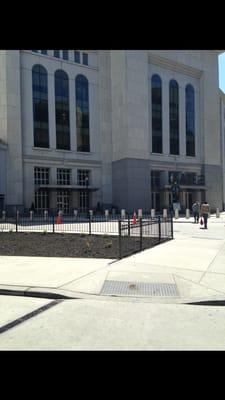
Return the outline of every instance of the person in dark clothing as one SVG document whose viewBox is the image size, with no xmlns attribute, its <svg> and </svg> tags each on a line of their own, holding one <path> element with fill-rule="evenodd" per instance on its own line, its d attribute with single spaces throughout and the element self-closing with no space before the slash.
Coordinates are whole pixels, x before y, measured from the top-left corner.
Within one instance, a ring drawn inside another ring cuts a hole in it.
<svg viewBox="0 0 225 400">
<path fill-rule="evenodd" d="M 194 223 L 199 222 L 200 205 L 200 204 L 197 200 L 193 205 L 192 208 L 194 219 Z"/>
<path fill-rule="evenodd" d="M 204 221 L 204 228 L 207 229 L 208 229 L 207 227 L 207 223 L 210 210 L 210 208 L 209 204 L 205 201 L 201 206 L 201 216 L 203 217 Z"/>
</svg>

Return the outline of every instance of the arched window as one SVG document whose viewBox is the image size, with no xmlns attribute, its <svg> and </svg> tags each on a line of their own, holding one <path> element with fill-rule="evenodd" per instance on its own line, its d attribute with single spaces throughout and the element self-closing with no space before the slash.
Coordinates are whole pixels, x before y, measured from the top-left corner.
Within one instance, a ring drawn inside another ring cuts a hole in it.
<svg viewBox="0 0 225 400">
<path fill-rule="evenodd" d="M 76 119 L 77 141 L 77 151 L 86 152 L 90 152 L 89 124 L 89 88 L 88 81 L 86 77 L 82 75 L 78 75 L 75 82 L 76 100 Z"/>
<path fill-rule="evenodd" d="M 179 88 L 178 84 L 175 80 L 171 80 L 170 82 L 169 89 L 169 107 L 170 129 L 170 154 L 177 155 L 179 155 Z"/>
<path fill-rule="evenodd" d="M 57 70 L 55 73 L 55 100 L 56 122 L 56 148 L 63 150 L 70 150 L 70 132 L 69 109 L 69 80 L 67 74 L 61 70 Z"/>
<path fill-rule="evenodd" d="M 195 156 L 195 96 L 194 89 L 192 85 L 188 84 L 186 87 L 185 91 L 186 103 L 186 155 L 189 156 Z"/>
<path fill-rule="evenodd" d="M 161 78 L 157 75 L 153 75 L 151 81 L 151 89 L 152 111 L 152 152 L 155 153 L 162 153 L 162 85 Z"/>
<path fill-rule="evenodd" d="M 43 66 L 39 65 L 35 65 L 32 70 L 32 79 L 33 101 L 33 114 L 34 136 L 34 146 L 36 147 L 49 148 L 49 131 L 48 108 L 48 84 L 47 71 Z"/>
</svg>

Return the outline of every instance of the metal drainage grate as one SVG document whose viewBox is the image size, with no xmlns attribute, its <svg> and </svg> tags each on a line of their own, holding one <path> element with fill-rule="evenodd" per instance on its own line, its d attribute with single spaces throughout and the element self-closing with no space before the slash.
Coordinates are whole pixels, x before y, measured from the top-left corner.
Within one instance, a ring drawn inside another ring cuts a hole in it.
<svg viewBox="0 0 225 400">
<path fill-rule="evenodd" d="M 179 297 L 179 293 L 176 284 L 166 283 L 153 283 L 135 282 L 131 282 L 117 281 L 105 280 L 101 293 L 101 295 L 114 295 L 137 296 L 154 296 L 175 297 Z"/>
</svg>

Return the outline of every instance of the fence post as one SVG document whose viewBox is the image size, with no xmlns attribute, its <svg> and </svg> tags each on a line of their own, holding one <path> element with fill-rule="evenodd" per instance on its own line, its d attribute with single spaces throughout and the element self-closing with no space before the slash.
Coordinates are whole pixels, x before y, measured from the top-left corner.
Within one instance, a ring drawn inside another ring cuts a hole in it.
<svg viewBox="0 0 225 400">
<path fill-rule="evenodd" d="M 118 223 L 118 231 L 119 237 L 118 235 L 119 241 L 119 259 L 123 258 L 122 257 L 122 250 L 121 245 L 122 245 L 121 230 L 121 221 L 119 218 Z"/>
<path fill-rule="evenodd" d="M 93 211 L 91 210 L 89 210 L 89 235 L 91 235 L 91 220 L 93 213 Z"/>
<path fill-rule="evenodd" d="M 143 214 L 142 216 L 142 209 L 138 209 L 138 218 L 142 218 Z"/>
<path fill-rule="evenodd" d="M 171 238 L 173 239 L 174 238 L 173 233 L 173 215 L 172 211 L 170 215 L 171 221 Z"/>
<path fill-rule="evenodd" d="M 18 232 L 18 226 L 19 214 L 19 210 L 16 210 L 16 232 Z"/>
<path fill-rule="evenodd" d="M 125 209 L 122 209 L 121 212 L 121 219 L 125 219 L 125 215 L 126 213 Z"/>
<path fill-rule="evenodd" d="M 163 219 L 167 219 L 167 209 L 163 209 Z"/>
<path fill-rule="evenodd" d="M 109 215 L 109 210 L 106 209 L 105 212 L 105 218 L 107 222 Z"/>
<path fill-rule="evenodd" d="M 188 209 L 186 209 L 186 219 L 189 219 L 190 217 L 190 210 Z"/>
<path fill-rule="evenodd" d="M 142 217 L 139 218 L 140 224 L 140 251 L 142 251 L 142 228 L 143 230 L 142 221 Z"/>
<path fill-rule="evenodd" d="M 55 219 L 54 214 L 53 212 L 52 219 L 53 229 L 53 233 L 55 233 Z"/>
<path fill-rule="evenodd" d="M 48 217 L 48 211 L 46 210 L 44 210 L 44 220 L 46 221 Z"/>
<path fill-rule="evenodd" d="M 161 219 L 159 215 L 158 218 L 158 223 L 159 237 L 159 244 L 161 241 Z"/>
<path fill-rule="evenodd" d="M 130 217 L 128 212 L 128 235 L 130 238 Z"/>
</svg>

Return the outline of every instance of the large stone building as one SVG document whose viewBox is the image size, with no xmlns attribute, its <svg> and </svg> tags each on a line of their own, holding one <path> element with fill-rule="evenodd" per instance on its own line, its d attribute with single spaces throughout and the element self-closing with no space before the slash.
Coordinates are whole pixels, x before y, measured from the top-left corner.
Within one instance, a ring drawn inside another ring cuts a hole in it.
<svg viewBox="0 0 225 400">
<path fill-rule="evenodd" d="M 223 176 L 222 183 L 223 206 L 223 210 L 225 210 L 225 93 L 221 90 L 219 90 L 220 94 L 220 107 L 221 127 L 221 150 L 222 168 L 222 172 Z"/>
<path fill-rule="evenodd" d="M 66 214 L 76 208 L 80 210 L 117 207 L 132 211 L 139 208 L 148 211 L 152 208 L 161 209 L 169 206 L 171 201 L 171 185 L 176 181 L 180 186 L 179 198 L 182 208 L 190 208 L 193 201 L 207 199 L 213 208 L 223 208 L 224 197 L 221 140 L 220 98 L 218 86 L 218 55 L 223 51 L 213 50 L 90 50 L 0 50 L 0 207 L 7 210 L 28 209 L 34 203 L 35 209 L 41 212 L 47 209 L 62 209 Z"/>
</svg>

